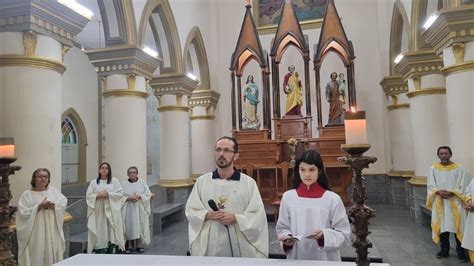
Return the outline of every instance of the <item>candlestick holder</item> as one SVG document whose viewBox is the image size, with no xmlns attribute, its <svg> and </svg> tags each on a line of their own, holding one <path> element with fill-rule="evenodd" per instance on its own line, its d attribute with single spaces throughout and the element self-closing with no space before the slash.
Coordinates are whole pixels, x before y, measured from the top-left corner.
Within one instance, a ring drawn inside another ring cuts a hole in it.
<svg viewBox="0 0 474 266">
<path fill-rule="evenodd" d="M 337 160 L 349 166 L 353 174 L 353 183 L 354 181 L 353 195 L 354 205 L 351 206 L 348 211 L 348 215 L 351 221 L 354 225 L 352 231 L 356 237 L 353 241 L 352 245 L 356 250 L 357 256 L 356 261 L 357 265 L 361 265 L 365 266 L 370 264 L 368 257 L 368 248 L 372 248 L 372 243 L 366 237 L 371 233 L 368 229 L 369 221 L 370 218 L 375 217 L 375 210 L 365 205 L 365 201 L 367 197 L 366 189 L 363 183 L 362 170 L 369 167 L 369 164 L 377 162 L 377 157 L 367 156 L 363 156 L 363 153 L 370 149 L 370 144 L 342 144 L 341 149 L 346 152 L 349 156 L 338 157 Z"/>
<path fill-rule="evenodd" d="M 9 181 L 9 176 L 14 174 L 14 173 L 22 168 L 19 166 L 11 166 L 12 163 L 16 161 L 16 157 L 5 157 L 0 159 L 0 175 L 2 178 L 0 185 L 0 265 L 9 266 L 17 265 L 16 264 L 11 251 L 12 247 L 11 236 L 11 232 L 10 228 L 12 217 L 17 208 L 13 206 L 9 206 L 9 203 L 12 197 Z"/>
</svg>

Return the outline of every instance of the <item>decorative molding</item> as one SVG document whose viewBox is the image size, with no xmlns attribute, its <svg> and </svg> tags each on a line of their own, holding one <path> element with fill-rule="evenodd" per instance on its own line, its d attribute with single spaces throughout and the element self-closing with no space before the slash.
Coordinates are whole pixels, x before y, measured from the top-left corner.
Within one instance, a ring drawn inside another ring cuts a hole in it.
<svg viewBox="0 0 474 266">
<path fill-rule="evenodd" d="M 392 105 L 397 105 L 398 101 L 398 96 L 396 95 L 391 95 L 392 101 Z"/>
<path fill-rule="evenodd" d="M 179 106 L 169 105 L 165 105 L 157 108 L 158 111 L 161 112 L 189 112 L 190 108 L 186 106 Z"/>
<path fill-rule="evenodd" d="M 23 41 L 24 53 L 27 56 L 34 57 L 35 55 L 36 48 L 37 42 L 37 38 L 36 33 L 31 30 L 29 30 L 23 32 L 22 41 Z"/>
<path fill-rule="evenodd" d="M 457 73 L 469 71 L 474 71 L 474 60 L 471 60 L 466 62 L 449 66 L 442 69 L 441 70 L 445 76 L 448 76 Z"/>
<path fill-rule="evenodd" d="M 195 120 L 214 120 L 215 118 L 215 116 L 213 115 L 198 115 L 194 116 L 190 116 L 192 117 L 190 118 L 192 121 Z"/>
<path fill-rule="evenodd" d="M 432 51 L 424 51 L 409 52 L 403 53 L 404 57 L 402 59 L 395 67 L 398 73 L 402 75 L 404 79 L 412 78 L 418 76 L 422 76 L 430 74 L 441 74 L 441 69 L 443 66 L 443 60 Z"/>
<path fill-rule="evenodd" d="M 455 57 L 455 60 L 456 64 L 460 64 L 464 62 L 465 48 L 465 47 L 464 43 L 454 43 L 452 46 L 453 53 Z"/>
<path fill-rule="evenodd" d="M 62 75 L 67 68 L 60 62 L 40 57 L 34 57 L 22 55 L 4 54 L 6 55 L 0 55 L 0 67 L 4 67 L 17 66 L 24 67 L 41 68 L 55 71 Z"/>
<path fill-rule="evenodd" d="M 64 63 L 64 59 L 65 55 L 71 48 L 71 46 L 66 45 L 62 45 L 61 54 L 61 59 L 62 63 Z"/>
<path fill-rule="evenodd" d="M 182 94 L 176 94 L 176 102 L 177 106 L 183 106 L 183 100 L 182 102 L 183 96 Z"/>
<path fill-rule="evenodd" d="M 188 178 L 184 179 L 163 180 L 162 176 L 158 182 L 158 184 L 164 187 L 171 188 L 178 188 L 189 187 L 194 185 L 194 182 L 193 177 Z"/>
<path fill-rule="evenodd" d="M 415 89 L 415 91 L 420 91 L 421 89 L 421 77 L 417 75 L 418 76 L 413 76 L 412 78 Z"/>
<path fill-rule="evenodd" d="M 192 108 L 197 106 L 210 107 L 216 108 L 220 97 L 220 95 L 218 92 L 210 90 L 196 90 L 194 91 L 193 91 L 192 95 L 189 101 L 189 106 Z"/>
<path fill-rule="evenodd" d="M 86 50 L 86 53 L 97 72 L 99 76 L 107 76 L 113 74 L 132 74 L 145 77 L 147 79 L 151 79 L 155 70 L 158 66 L 161 59 L 150 56 L 139 48 L 135 46 L 115 46 L 101 49 Z"/>
<path fill-rule="evenodd" d="M 425 96 L 441 94 L 446 94 L 446 89 L 444 88 L 427 88 L 429 89 L 425 89 L 417 91 L 413 91 L 406 93 L 406 94 L 408 98 L 412 98 L 420 96 Z"/>
<path fill-rule="evenodd" d="M 427 177 L 425 176 L 413 176 L 412 178 L 407 181 L 407 183 L 413 186 L 426 186 L 427 184 Z"/>
<path fill-rule="evenodd" d="M 385 76 L 380 83 L 380 84 L 384 92 L 387 96 L 392 96 L 408 92 L 408 86 L 406 81 L 400 76 Z"/>
<path fill-rule="evenodd" d="M 135 90 L 135 84 L 136 76 L 133 74 L 131 74 L 127 76 L 127 82 L 128 90 Z"/>
<path fill-rule="evenodd" d="M 174 75 L 161 76 L 155 77 L 151 80 L 150 85 L 154 90 L 155 96 L 168 95 L 184 95 L 190 97 L 197 86 L 198 82 L 194 80 L 183 74 L 178 74 Z"/>
<path fill-rule="evenodd" d="M 89 20 L 71 9 L 55 1 L 51 1 L 31 0 L 27 1 L 9 0 L 2 0 L 0 7 L 0 32 L 17 32 L 32 31 L 42 35 L 48 36 L 66 45 L 72 46 L 76 43 L 75 38 L 85 27 Z"/>
<path fill-rule="evenodd" d="M 410 170 L 394 170 L 392 169 L 387 175 L 387 176 L 392 177 L 412 178 L 414 177 L 415 173 L 414 171 Z"/>
<path fill-rule="evenodd" d="M 405 103 L 401 104 L 395 104 L 387 106 L 387 110 L 390 111 L 400 109 L 408 109 L 410 108 L 410 104 L 408 103 Z"/>
<path fill-rule="evenodd" d="M 106 90 L 102 95 L 105 97 L 131 97 L 146 98 L 150 95 L 145 91 L 130 90 L 122 89 L 115 89 L 111 90 Z"/>
<path fill-rule="evenodd" d="M 438 17 L 431 26 L 422 33 L 422 38 L 433 47 L 436 54 L 442 54 L 443 50 L 451 46 L 455 43 L 462 43 L 469 42 L 474 40 L 474 20 L 472 19 L 474 11 L 474 5 L 464 5 L 459 7 L 445 8 L 440 10 Z"/>
</svg>

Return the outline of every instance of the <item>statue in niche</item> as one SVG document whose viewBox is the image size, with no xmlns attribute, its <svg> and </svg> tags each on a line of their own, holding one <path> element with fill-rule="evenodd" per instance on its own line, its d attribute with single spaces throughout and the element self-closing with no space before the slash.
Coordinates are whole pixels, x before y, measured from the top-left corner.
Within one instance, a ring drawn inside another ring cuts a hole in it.
<svg viewBox="0 0 474 266">
<path fill-rule="evenodd" d="M 341 125 L 345 122 L 343 117 L 345 109 L 344 109 L 343 105 L 345 102 L 345 82 L 344 75 L 341 73 L 339 76 L 340 80 L 337 80 L 338 74 L 334 71 L 330 76 L 331 80 L 327 84 L 325 89 L 325 93 L 326 99 L 329 103 L 329 111 L 328 126 Z"/>
<path fill-rule="evenodd" d="M 255 83 L 253 75 L 248 75 L 246 83 L 243 89 L 244 113 L 242 124 L 242 129 L 249 129 L 256 130 L 260 128 L 260 122 L 257 113 L 257 107 L 259 103 L 259 89 L 257 84 Z"/>
<path fill-rule="evenodd" d="M 284 77 L 283 88 L 286 95 L 287 93 L 287 99 L 285 113 L 287 115 L 297 115 L 301 116 L 301 107 L 303 103 L 302 100 L 302 87 L 298 72 L 295 71 L 295 66 L 291 64 L 288 68 L 288 73 Z"/>
</svg>

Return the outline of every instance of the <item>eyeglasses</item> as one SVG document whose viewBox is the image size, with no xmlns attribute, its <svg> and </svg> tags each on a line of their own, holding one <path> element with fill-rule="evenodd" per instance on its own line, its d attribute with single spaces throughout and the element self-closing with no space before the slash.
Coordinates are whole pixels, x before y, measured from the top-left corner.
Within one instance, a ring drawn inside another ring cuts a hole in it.
<svg viewBox="0 0 474 266">
<path fill-rule="evenodd" d="M 216 148 L 213 150 L 217 153 L 222 153 L 220 152 L 229 153 L 235 153 L 235 151 L 228 148 Z"/>
</svg>

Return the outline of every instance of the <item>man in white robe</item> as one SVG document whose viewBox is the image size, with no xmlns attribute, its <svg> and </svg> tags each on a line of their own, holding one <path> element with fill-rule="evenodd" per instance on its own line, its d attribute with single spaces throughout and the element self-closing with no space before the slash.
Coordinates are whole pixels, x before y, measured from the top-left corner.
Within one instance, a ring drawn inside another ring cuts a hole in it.
<svg viewBox="0 0 474 266">
<path fill-rule="evenodd" d="M 448 257 L 450 248 L 449 237 L 450 232 L 455 234 L 458 257 L 460 261 L 467 261 L 465 250 L 461 246 L 461 242 L 463 238 L 463 231 L 465 219 L 465 212 L 463 208 L 464 199 L 463 195 L 467 186 L 467 180 L 463 166 L 450 160 L 452 153 L 451 149 L 447 146 L 443 146 L 438 148 L 437 154 L 440 159 L 440 163 L 436 163 L 431 166 L 429 176 L 427 182 L 427 207 L 432 210 L 431 220 L 432 234 L 433 241 L 437 243 L 441 242 L 441 251 L 435 256 L 438 258 Z"/>
<path fill-rule="evenodd" d="M 466 197 L 466 204 L 465 208 L 468 212 L 468 216 L 465 224 L 463 241 L 462 242 L 462 247 L 470 251 L 469 252 L 470 262 L 474 264 L 474 203 L 472 202 L 472 198 L 474 194 L 474 179 L 472 179 L 465 193 Z"/>
<path fill-rule="evenodd" d="M 151 197 L 151 193 L 148 186 L 143 179 L 138 177 L 138 168 L 133 166 L 127 170 L 128 179 L 123 182 L 124 195 L 126 200 L 122 208 L 122 212 L 125 236 L 128 243 L 126 254 L 131 253 L 132 247 L 132 240 L 136 241 L 135 248 L 137 252 L 142 253 L 143 251 L 143 243 L 146 245 L 150 243 L 149 219 L 151 212 L 150 201 Z"/>
<path fill-rule="evenodd" d="M 217 142 L 215 148 L 215 155 L 217 170 L 203 175 L 198 178 L 188 199 L 186 207 L 186 215 L 189 222 L 189 245 L 191 256 L 254 257 L 266 258 L 268 254 L 268 228 L 264 206 L 256 183 L 252 178 L 237 171 L 233 166 L 234 161 L 238 158 L 238 145 L 234 138 L 222 137 Z M 213 211 L 208 202 L 211 198 L 216 202 L 219 210 Z"/>
<path fill-rule="evenodd" d="M 98 185 L 96 179 L 91 180 L 86 195 L 86 200 L 88 207 L 88 221 L 87 225 L 88 229 L 88 246 L 87 251 L 91 254 L 93 250 L 108 249 L 110 244 L 117 245 L 121 250 L 125 250 L 125 244 L 121 211 L 123 200 L 123 189 L 119 181 L 113 176 L 110 183 L 105 180 L 99 179 Z M 108 198 L 98 198 L 98 194 L 102 192 L 108 192 Z"/>
<path fill-rule="evenodd" d="M 20 266 L 41 265 L 51 265 L 62 260 L 65 249 L 65 241 L 63 231 L 63 219 L 67 204 L 67 199 L 62 193 L 53 187 L 49 187 L 50 174 L 48 169 L 41 168 L 33 172 L 32 189 L 24 192 L 19 201 L 18 210 L 16 214 L 16 227 L 18 246 L 18 262 Z M 37 190 L 41 182 L 48 182 L 43 185 L 43 190 Z"/>
</svg>

